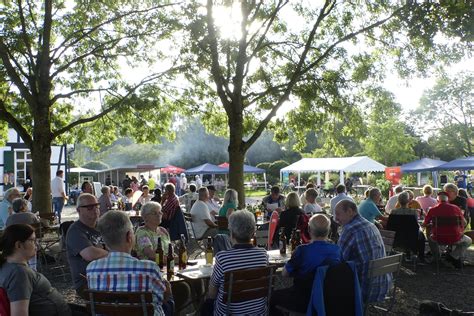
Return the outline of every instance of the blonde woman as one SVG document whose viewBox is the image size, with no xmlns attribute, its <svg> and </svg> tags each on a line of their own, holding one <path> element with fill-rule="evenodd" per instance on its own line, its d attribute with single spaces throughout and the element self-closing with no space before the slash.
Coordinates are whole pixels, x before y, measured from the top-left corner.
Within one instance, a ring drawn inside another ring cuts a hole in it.
<svg viewBox="0 0 474 316">
<path fill-rule="evenodd" d="M 279 228 L 284 227 L 284 233 L 288 241 L 290 239 L 292 230 L 296 227 L 297 222 L 299 214 L 300 215 L 304 213 L 300 206 L 300 198 L 296 192 L 292 192 L 287 195 L 285 202 L 285 209 L 280 215 L 279 224 Z"/>
<path fill-rule="evenodd" d="M 232 212 L 236 210 L 238 206 L 238 194 L 236 190 L 232 189 L 227 189 L 224 195 L 223 202 L 222 206 L 219 211 L 219 216 L 224 216 L 229 217 L 232 213 Z"/>
</svg>

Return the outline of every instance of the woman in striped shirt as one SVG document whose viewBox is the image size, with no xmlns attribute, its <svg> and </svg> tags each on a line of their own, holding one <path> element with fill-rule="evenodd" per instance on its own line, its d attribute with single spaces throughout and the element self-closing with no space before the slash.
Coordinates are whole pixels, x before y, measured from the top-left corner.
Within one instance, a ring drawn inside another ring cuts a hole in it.
<svg viewBox="0 0 474 316">
<path fill-rule="evenodd" d="M 255 232 L 255 218 L 253 214 L 245 210 L 241 210 L 232 213 L 229 218 L 229 222 L 228 226 L 233 246 L 231 250 L 219 252 L 215 258 L 215 262 L 209 286 L 209 299 L 215 299 L 214 306 L 214 315 L 226 315 L 226 302 L 223 302 L 224 273 L 228 271 L 263 267 L 268 265 L 268 256 L 264 248 L 259 248 L 252 245 L 251 240 Z M 266 298 L 261 298 L 242 302 L 231 303 L 229 311 L 231 315 L 262 315 L 267 314 Z"/>
</svg>

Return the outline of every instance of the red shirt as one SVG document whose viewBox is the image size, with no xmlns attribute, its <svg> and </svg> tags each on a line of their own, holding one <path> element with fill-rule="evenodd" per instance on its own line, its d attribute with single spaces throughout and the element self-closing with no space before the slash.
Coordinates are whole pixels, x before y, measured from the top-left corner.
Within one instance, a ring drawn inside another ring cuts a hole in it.
<svg viewBox="0 0 474 316">
<path fill-rule="evenodd" d="M 431 238 L 436 241 L 449 244 L 454 243 L 460 240 L 464 232 L 464 228 L 460 225 L 444 226 L 439 227 L 437 232 L 436 228 L 433 224 L 431 231 Z M 460 217 L 462 224 L 463 216 L 461 209 L 455 205 L 451 204 L 447 202 L 441 202 L 436 206 L 431 208 L 425 218 L 423 225 L 425 226 L 432 221 L 433 217 L 442 216 L 451 216 Z M 442 235 L 438 240 L 437 233 Z"/>
</svg>

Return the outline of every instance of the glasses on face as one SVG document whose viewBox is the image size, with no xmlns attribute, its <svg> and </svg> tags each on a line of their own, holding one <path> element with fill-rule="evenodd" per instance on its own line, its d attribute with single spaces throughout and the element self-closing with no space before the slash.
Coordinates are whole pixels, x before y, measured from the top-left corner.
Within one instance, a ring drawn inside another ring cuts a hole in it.
<svg viewBox="0 0 474 316">
<path fill-rule="evenodd" d="M 89 211 L 95 210 L 98 209 L 98 208 L 100 204 L 98 203 L 93 203 L 95 204 L 90 204 L 78 206 L 78 208 L 85 208 Z"/>
</svg>

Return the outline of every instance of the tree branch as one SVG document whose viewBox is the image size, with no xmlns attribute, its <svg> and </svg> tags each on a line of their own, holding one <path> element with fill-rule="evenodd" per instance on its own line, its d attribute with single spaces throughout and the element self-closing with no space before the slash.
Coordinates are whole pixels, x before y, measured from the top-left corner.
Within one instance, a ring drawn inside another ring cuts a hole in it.
<svg viewBox="0 0 474 316">
<path fill-rule="evenodd" d="M 81 89 L 72 91 L 68 93 L 62 94 L 58 94 L 53 97 L 50 102 L 51 106 L 52 105 L 60 99 L 69 98 L 74 95 L 76 94 L 85 93 L 96 92 L 105 91 L 109 91 L 108 87 L 107 89 L 98 88 L 100 89 Z"/>
<path fill-rule="evenodd" d="M 25 46 L 27 50 L 27 56 L 29 56 L 25 59 L 27 60 L 28 67 L 31 73 L 34 66 L 34 57 L 31 48 L 30 42 L 28 38 L 27 30 L 24 13 L 23 12 L 22 1 L 18 0 L 18 4 L 20 20 L 22 32 L 22 38 L 24 42 Z"/>
<path fill-rule="evenodd" d="M 7 110 L 5 105 L 4 100 L 0 100 L 0 120 L 2 120 L 10 124 L 20 136 L 26 145 L 30 148 L 31 148 L 32 142 L 32 137 L 19 121 Z"/>
<path fill-rule="evenodd" d="M 207 9 L 207 26 L 209 37 L 209 47 L 211 51 L 211 70 L 212 76 L 216 85 L 217 93 L 221 101 L 228 116 L 233 116 L 231 105 L 232 99 L 232 94 L 227 95 L 225 91 L 229 91 L 227 84 L 223 76 L 219 62 L 219 56 L 217 40 L 216 36 L 214 23 L 212 14 L 213 10 L 213 0 L 208 0 L 206 5 Z"/>
</svg>

